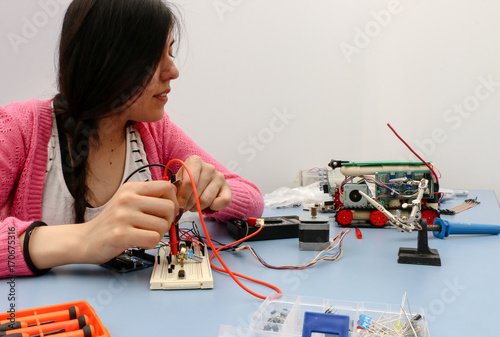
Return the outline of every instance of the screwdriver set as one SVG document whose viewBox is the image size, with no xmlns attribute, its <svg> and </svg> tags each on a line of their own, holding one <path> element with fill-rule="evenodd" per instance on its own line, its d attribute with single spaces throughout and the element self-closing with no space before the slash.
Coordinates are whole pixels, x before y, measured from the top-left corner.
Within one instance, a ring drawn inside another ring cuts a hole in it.
<svg viewBox="0 0 500 337">
<path fill-rule="evenodd" d="M 45 336 L 64 337 L 110 337 L 109 333 L 102 323 L 92 307 L 85 301 L 78 301 L 61 304 L 9 312 L 0 313 L 0 336 L 13 337 L 41 337 Z"/>
</svg>

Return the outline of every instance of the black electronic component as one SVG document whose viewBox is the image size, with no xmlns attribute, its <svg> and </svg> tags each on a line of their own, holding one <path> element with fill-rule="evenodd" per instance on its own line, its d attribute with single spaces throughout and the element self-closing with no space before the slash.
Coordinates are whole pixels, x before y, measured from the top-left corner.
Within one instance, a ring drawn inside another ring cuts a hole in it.
<svg viewBox="0 0 500 337">
<path fill-rule="evenodd" d="M 438 212 L 439 214 L 446 215 L 455 215 L 456 212 L 452 210 L 448 209 L 439 209 Z"/>
<path fill-rule="evenodd" d="M 283 216 L 279 217 L 263 217 L 264 223 L 264 229 L 255 236 L 248 239 L 248 241 L 269 240 L 274 239 L 295 238 L 299 238 L 299 226 L 300 222 L 298 216 Z M 227 231 L 232 237 L 238 240 L 253 233 L 259 229 L 259 225 L 249 226 L 247 219 L 234 219 L 227 222 Z"/>
<path fill-rule="evenodd" d="M 330 245 L 329 232 L 330 225 L 328 216 L 317 216 L 317 208 L 313 207 L 311 210 L 311 216 L 306 216 L 304 215 L 299 217 L 300 222 L 299 229 L 299 250 L 315 250 L 320 251 L 327 248 Z"/>
<path fill-rule="evenodd" d="M 329 241 L 329 228 L 326 228 L 326 226 L 320 227 L 316 226 L 314 229 L 310 229 L 306 230 L 302 226 L 299 235 L 299 240 L 300 242 L 323 243 L 328 243 Z M 310 226 L 311 227 L 315 225 Z"/>
<path fill-rule="evenodd" d="M 116 272 L 123 273 L 142 269 L 153 266 L 155 261 L 155 256 L 150 254 L 146 253 L 144 249 L 129 249 L 114 258 L 103 264 L 100 265 Z"/>
</svg>

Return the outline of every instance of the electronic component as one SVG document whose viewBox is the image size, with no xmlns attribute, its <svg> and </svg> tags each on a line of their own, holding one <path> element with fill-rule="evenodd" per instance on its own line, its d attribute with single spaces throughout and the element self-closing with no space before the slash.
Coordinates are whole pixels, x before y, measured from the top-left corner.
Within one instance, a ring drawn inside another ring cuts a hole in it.
<svg viewBox="0 0 500 337">
<path fill-rule="evenodd" d="M 307 250 L 320 251 L 326 249 L 330 245 L 329 232 L 329 218 L 326 216 L 318 216 L 316 206 L 311 209 L 311 215 L 303 215 L 299 217 L 300 222 L 299 227 L 299 250 Z"/>
<path fill-rule="evenodd" d="M 365 193 L 369 195 L 369 186 L 365 183 L 363 184 L 345 184 L 344 189 L 344 207 L 367 207 L 368 203 L 366 199 L 361 196 L 360 191 Z"/>
<path fill-rule="evenodd" d="M 129 249 L 114 258 L 103 264 L 100 265 L 116 272 L 123 273 L 142 269 L 153 266 L 155 259 L 153 255 L 146 253 L 144 249 Z"/>
<path fill-rule="evenodd" d="M 273 239 L 296 238 L 299 236 L 299 224 L 300 222 L 298 216 L 283 216 L 279 217 L 263 217 L 265 227 L 260 232 L 246 241 L 270 240 Z M 249 224 L 247 219 L 232 219 L 227 222 L 227 231 L 232 237 L 238 240 L 253 233 L 259 229 L 259 225 L 257 224 L 253 226 Z"/>
<path fill-rule="evenodd" d="M 155 261 L 153 270 L 150 281 L 150 289 L 162 289 L 166 290 L 173 289 L 208 289 L 213 288 L 213 278 L 209 260 L 208 250 L 205 245 L 197 244 L 192 244 L 188 251 L 186 242 L 181 241 L 179 244 L 179 254 L 174 256 L 171 252 L 170 245 L 164 245 L 159 248 L 157 257 Z"/>
</svg>

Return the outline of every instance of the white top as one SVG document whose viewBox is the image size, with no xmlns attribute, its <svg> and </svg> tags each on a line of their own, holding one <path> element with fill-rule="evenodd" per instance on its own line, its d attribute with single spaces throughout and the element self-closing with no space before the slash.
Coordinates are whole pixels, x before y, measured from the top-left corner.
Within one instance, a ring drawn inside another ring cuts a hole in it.
<svg viewBox="0 0 500 337">
<path fill-rule="evenodd" d="M 48 145 L 48 157 L 45 181 L 43 186 L 42 207 L 42 221 L 50 225 L 69 224 L 74 222 L 74 200 L 66 184 L 62 170 L 61 157 L 58 132 L 54 112 L 52 125 L 51 138 Z M 127 128 L 127 139 L 126 162 L 123 174 L 122 183 L 128 176 L 133 171 L 148 163 L 141 137 L 139 133 L 133 125 Z M 152 180 L 149 168 L 145 168 L 132 176 L 128 181 L 147 181 Z M 105 208 L 107 204 L 96 208 L 87 207 L 84 220 L 88 221 L 94 218 Z"/>
</svg>

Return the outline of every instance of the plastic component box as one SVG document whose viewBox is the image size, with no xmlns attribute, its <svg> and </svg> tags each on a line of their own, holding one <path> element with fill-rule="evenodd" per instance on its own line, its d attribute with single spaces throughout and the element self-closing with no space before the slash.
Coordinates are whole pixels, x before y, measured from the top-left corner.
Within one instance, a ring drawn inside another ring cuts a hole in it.
<svg viewBox="0 0 500 337">
<path fill-rule="evenodd" d="M 273 336 L 302 337 L 305 312 L 326 313 L 349 316 L 349 337 L 380 337 L 384 336 L 425 337 L 430 337 L 425 314 L 422 308 L 418 307 L 408 308 L 404 302 L 404 312 L 400 305 L 377 303 L 369 303 L 310 297 L 284 295 L 276 298 L 269 297 L 261 305 L 257 311 L 252 317 L 249 327 L 240 327 L 221 325 L 219 332 L 219 337 L 264 337 Z M 333 336 L 328 334 L 320 334 L 314 333 L 313 336 Z"/>
</svg>

